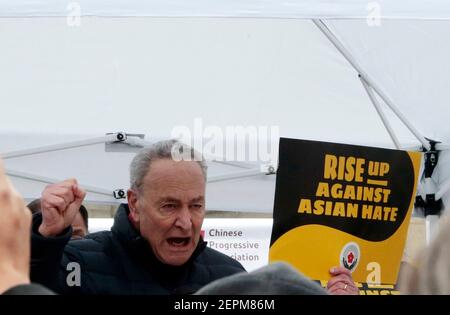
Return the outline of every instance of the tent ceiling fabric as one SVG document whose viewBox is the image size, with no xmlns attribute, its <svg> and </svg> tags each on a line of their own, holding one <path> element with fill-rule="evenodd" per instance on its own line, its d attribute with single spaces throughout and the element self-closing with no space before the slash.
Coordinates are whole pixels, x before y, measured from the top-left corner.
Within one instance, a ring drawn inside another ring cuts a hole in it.
<svg viewBox="0 0 450 315">
<path fill-rule="evenodd" d="M 175 126 L 186 126 L 193 130 L 196 118 L 201 118 L 204 126 L 279 126 L 281 136 L 376 145 L 391 146 L 391 141 L 367 96 L 354 70 L 311 21 L 297 20 L 162 19 L 142 18 L 103 19 L 89 18 L 78 28 L 67 27 L 65 19 L 43 18 L 39 19 L 0 19 L 0 39 L 3 44 L 0 79 L 2 106 L 8 106 L 8 117 L 2 116 L 0 132 L 83 135 L 94 137 L 121 130 L 132 133 L 142 133 L 153 138 L 169 138 Z M 417 143 L 411 135 L 398 124 L 399 137 L 403 143 Z M 13 142 L 8 145 L 21 146 L 20 142 Z"/>
<path fill-rule="evenodd" d="M 447 76 L 450 71 L 450 64 L 446 61 L 450 52 L 450 42 L 442 39 L 448 38 L 449 30 L 447 23 L 440 21 L 383 21 L 379 27 L 369 27 L 362 21 L 327 21 L 327 23 L 345 46 L 351 51 L 353 56 L 363 68 L 375 81 L 381 85 L 400 110 L 423 135 L 429 138 L 450 143 L 449 105 L 450 95 L 450 82 Z"/>
<path fill-rule="evenodd" d="M 0 119 L 0 153 L 38 146 L 104 136 L 108 132 L 144 133 L 149 141 L 170 137 L 175 127 L 186 126 L 195 136 L 206 137 L 195 133 L 195 119 L 201 118 L 201 133 L 210 125 L 224 131 L 227 126 L 279 126 L 279 136 L 389 147 L 393 146 L 355 71 L 310 20 L 281 19 L 163 18 L 84 18 L 80 27 L 68 27 L 65 17 L 44 18 L 0 18 L 0 41 L 2 45 L 2 57 L 0 61 L 0 105 L 2 112 Z M 396 13 L 408 19 L 420 11 L 422 17 L 430 20 L 383 20 L 380 26 L 368 26 L 364 20 L 327 20 L 327 24 L 352 53 L 355 58 L 393 100 L 398 107 L 422 134 L 448 144 L 450 139 L 450 112 L 447 105 L 450 95 L 447 58 L 450 54 L 450 44 L 446 40 L 449 21 L 432 21 L 436 18 L 445 18 L 446 8 L 441 2 L 421 10 L 417 1 L 409 1 L 402 14 L 393 9 L 385 16 Z M 111 190 L 128 187 L 128 165 L 133 154 L 105 152 L 103 145 L 6 160 L 6 168 L 57 178 L 78 177 L 83 184 Z M 270 212 L 273 206 L 274 176 L 261 175 L 250 178 L 210 184 L 208 188 L 208 205 L 214 210 L 255 211 Z M 401 143 L 406 146 L 420 144 L 397 119 L 387 112 Z M 28 198 L 37 197 L 43 185 L 15 178 L 19 190 Z M 356 16 L 359 9 L 350 10 L 355 1 L 341 1 L 338 6 L 344 11 L 323 10 L 323 15 Z M 16 1 L 16 16 L 29 16 L 33 6 L 20 6 L 26 2 Z M 113 2 L 107 7 L 103 1 L 92 1 L 92 8 L 111 10 L 126 2 Z M 48 8 L 67 12 L 51 1 L 33 12 L 38 16 Z M 13 16 L 11 3 L 0 2 L 0 13 Z M 111 198 L 89 194 L 89 201 L 109 202 Z M 215 175 L 230 171 L 214 166 L 210 172 Z M 327 1 L 316 1 L 318 11 Z M 439 177 L 439 181 L 448 180 L 450 173 Z M 127 5 L 131 9 L 136 2 L 130 1 Z M 203 1 L 204 5 L 221 1 Z M 80 1 L 83 8 L 89 2 Z M 256 0 L 241 3 L 261 3 Z"/>
<path fill-rule="evenodd" d="M 390 0 L 365 1 L 357 0 L 341 0 L 337 1 L 325 0 L 306 0 L 300 1 L 292 0 L 288 1 L 272 0 L 160 0 L 143 1 L 139 0 L 83 0 L 71 1 L 49 0 L 16 0 L 12 1 L 2 0 L 0 4 L 0 17 L 56 16 L 66 16 L 68 11 L 81 9 L 81 14 L 85 16 L 143 16 L 166 17 L 218 17 L 297 18 L 309 19 L 314 18 L 325 18 L 350 19 L 348 18 L 366 19 L 369 14 L 376 14 L 382 18 L 431 19 L 450 19 L 450 3 L 445 0 L 398 0 L 394 1 Z"/>
</svg>

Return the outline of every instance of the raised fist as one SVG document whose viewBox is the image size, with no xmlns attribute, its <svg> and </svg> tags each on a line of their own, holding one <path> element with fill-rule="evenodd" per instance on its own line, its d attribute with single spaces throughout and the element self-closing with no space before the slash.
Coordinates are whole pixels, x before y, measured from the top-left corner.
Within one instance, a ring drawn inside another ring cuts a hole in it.
<svg viewBox="0 0 450 315">
<path fill-rule="evenodd" d="M 61 232 L 72 224 L 77 214 L 85 196 L 86 192 L 78 186 L 76 179 L 69 179 L 62 182 L 46 186 L 46 187 L 42 193 L 41 202 L 41 210 L 43 219 L 39 231 L 40 234 L 46 237 L 58 236 Z"/>
</svg>

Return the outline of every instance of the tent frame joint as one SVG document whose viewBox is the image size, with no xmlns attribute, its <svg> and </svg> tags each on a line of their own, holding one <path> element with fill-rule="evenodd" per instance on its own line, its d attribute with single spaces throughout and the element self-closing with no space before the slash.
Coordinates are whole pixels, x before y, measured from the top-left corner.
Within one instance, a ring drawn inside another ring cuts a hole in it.
<svg viewBox="0 0 450 315">
<path fill-rule="evenodd" d="M 423 209 L 424 215 L 426 217 L 430 215 L 440 215 L 443 207 L 443 203 L 440 195 L 436 190 L 436 186 L 433 181 L 432 176 L 437 165 L 438 164 L 440 151 L 437 147 L 437 144 L 441 142 L 426 138 L 430 145 L 429 149 L 422 147 L 422 151 L 424 152 L 424 172 L 423 170 L 425 186 L 431 187 L 425 193 L 425 199 L 420 195 L 416 196 L 415 207 L 418 208 Z"/>
</svg>

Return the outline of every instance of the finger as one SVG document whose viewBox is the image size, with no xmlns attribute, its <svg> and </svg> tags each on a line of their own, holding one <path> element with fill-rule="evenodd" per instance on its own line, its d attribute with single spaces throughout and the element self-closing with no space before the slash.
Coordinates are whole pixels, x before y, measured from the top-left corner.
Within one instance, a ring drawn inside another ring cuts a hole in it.
<svg viewBox="0 0 450 315">
<path fill-rule="evenodd" d="M 67 179 L 61 182 L 60 182 L 56 184 L 61 186 L 70 188 L 73 187 L 73 186 L 78 184 L 77 180 L 74 178 L 71 178 Z"/>
<path fill-rule="evenodd" d="M 345 287 L 336 287 L 335 285 L 335 287 L 327 291 L 331 294 L 333 294 L 337 293 L 340 295 L 359 295 L 359 289 L 355 287 L 349 287 L 351 286 Z"/>
<path fill-rule="evenodd" d="M 346 287 L 344 283 L 335 283 L 335 284 L 329 287 L 327 287 L 327 291 L 332 294 L 337 291 L 345 291 L 348 286 Z"/>
<path fill-rule="evenodd" d="M 354 291 L 359 291 L 357 287 L 352 285 L 350 285 L 346 283 L 338 283 L 326 289 L 331 290 L 342 289 L 349 292 Z"/>
<path fill-rule="evenodd" d="M 42 212 L 43 219 L 45 220 L 45 218 L 53 218 L 61 216 L 60 211 L 55 207 L 50 207 L 45 209 L 47 210 L 44 212 Z"/>
<path fill-rule="evenodd" d="M 355 295 L 359 294 L 359 289 L 355 288 L 357 287 L 346 286 L 348 287 L 342 286 L 334 286 L 334 287 L 327 290 L 330 292 L 334 292 L 338 290 L 340 290 L 345 291 L 347 295 L 351 295 L 355 294 Z"/>
<path fill-rule="evenodd" d="M 74 201 L 68 205 L 67 212 L 70 217 L 75 218 L 75 216 L 79 211 L 81 205 L 83 201 L 86 192 L 77 185 L 74 185 L 72 190 L 75 197 Z"/>
<path fill-rule="evenodd" d="M 74 195 L 74 198 L 77 203 L 77 204 L 81 205 L 81 204 L 84 199 L 86 195 L 86 191 L 79 186 L 78 185 L 74 185 L 72 190 Z"/>
<path fill-rule="evenodd" d="M 347 281 L 339 281 L 332 284 L 327 285 L 327 288 L 331 289 L 334 288 L 340 288 L 345 289 L 356 286 L 351 282 Z"/>
<path fill-rule="evenodd" d="M 327 290 L 332 291 L 342 289 L 340 290 L 344 290 L 348 292 L 352 292 L 357 290 L 357 288 L 348 284 L 344 283 L 337 283 L 330 287 L 327 287 Z"/>
<path fill-rule="evenodd" d="M 351 277 L 351 273 L 350 270 L 349 270 L 344 267 L 333 267 L 328 271 L 334 276 L 336 276 L 340 274 L 345 274 Z"/>
<path fill-rule="evenodd" d="M 70 187 L 61 186 L 60 184 L 55 184 L 57 185 L 50 185 L 46 187 L 42 193 L 41 204 L 42 207 L 46 207 L 44 206 L 49 203 L 49 198 L 52 198 L 49 196 L 56 196 L 62 198 L 63 198 L 67 205 L 74 201 L 74 196 L 72 190 L 72 188 Z"/>
<path fill-rule="evenodd" d="M 341 274 L 341 275 L 336 276 L 331 278 L 328 282 L 327 287 L 330 287 L 336 284 L 337 283 L 344 283 L 348 285 L 354 285 L 354 284 L 353 280 L 346 275 Z"/>
<path fill-rule="evenodd" d="M 50 194 L 45 196 L 46 197 L 42 199 L 42 206 L 41 204 L 42 209 L 48 209 L 53 208 L 57 209 L 59 213 L 63 213 L 66 209 L 68 205 L 63 198 L 60 197 L 56 195 L 52 195 Z"/>
<path fill-rule="evenodd" d="M 57 186 L 55 187 L 51 187 L 53 188 L 47 190 L 47 193 L 53 195 L 63 198 L 65 200 L 66 204 L 69 204 L 73 202 L 75 198 L 72 188 L 70 187 Z"/>
<path fill-rule="evenodd" d="M 359 290 L 357 287 L 353 286 L 343 283 L 336 283 L 336 284 L 329 288 L 327 288 L 327 290 L 330 294 L 334 294 L 338 292 L 341 293 L 348 295 L 357 295 L 359 294 Z"/>
<path fill-rule="evenodd" d="M 50 191 L 55 189 L 58 187 L 64 187 L 70 189 L 75 185 L 77 185 L 77 183 L 76 179 L 72 178 L 73 179 L 68 179 L 64 181 L 51 184 L 45 187 L 44 191 L 47 190 L 47 191 L 50 190 Z"/>
</svg>

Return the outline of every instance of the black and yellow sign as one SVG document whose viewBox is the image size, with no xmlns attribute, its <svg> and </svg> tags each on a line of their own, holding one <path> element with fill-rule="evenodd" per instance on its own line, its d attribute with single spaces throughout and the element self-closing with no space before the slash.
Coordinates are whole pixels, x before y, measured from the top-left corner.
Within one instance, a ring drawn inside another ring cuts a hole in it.
<svg viewBox="0 0 450 315">
<path fill-rule="evenodd" d="M 287 261 L 303 273 L 315 280 L 327 280 L 331 277 L 328 271 L 332 266 L 343 266 L 351 270 L 355 281 L 362 282 L 392 284 L 396 282 L 410 219 L 421 157 L 421 153 L 350 145 L 281 138 L 280 142 L 274 211 L 274 222 L 271 240 L 270 261 Z"/>
</svg>

